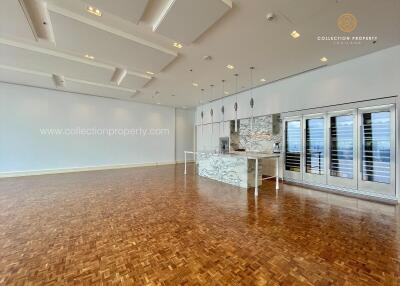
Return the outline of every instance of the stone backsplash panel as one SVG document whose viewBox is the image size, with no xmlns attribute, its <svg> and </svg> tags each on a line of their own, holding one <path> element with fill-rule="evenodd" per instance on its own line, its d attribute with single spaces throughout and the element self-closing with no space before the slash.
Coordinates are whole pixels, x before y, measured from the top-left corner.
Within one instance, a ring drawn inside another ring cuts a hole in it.
<svg viewBox="0 0 400 286">
<path fill-rule="evenodd" d="M 274 143 L 276 142 L 280 142 L 282 147 L 282 124 L 279 116 L 273 115 L 268 115 L 264 116 L 254 117 L 252 124 L 250 118 L 240 120 L 238 128 L 238 132 L 234 132 L 234 121 L 233 121 L 233 126 L 231 126 L 231 132 L 230 136 L 231 144 L 231 149 L 235 150 L 240 148 L 241 149 L 245 149 L 247 151 L 268 152 L 272 152 Z"/>
</svg>

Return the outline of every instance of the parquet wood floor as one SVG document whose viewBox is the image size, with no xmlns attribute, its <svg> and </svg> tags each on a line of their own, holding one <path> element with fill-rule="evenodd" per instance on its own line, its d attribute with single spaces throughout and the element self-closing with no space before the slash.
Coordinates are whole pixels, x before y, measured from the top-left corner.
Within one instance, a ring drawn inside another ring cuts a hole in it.
<svg viewBox="0 0 400 286">
<path fill-rule="evenodd" d="M 337 196 L 287 185 L 277 193 L 271 183 L 264 184 L 256 201 L 252 189 L 248 191 L 193 175 L 193 165 L 185 178 L 182 165 L 164 166 L 4 179 L 0 179 L 0 285 L 375 285 L 398 285 L 400 272 L 400 225 L 399 212 L 396 207 Z"/>
</svg>

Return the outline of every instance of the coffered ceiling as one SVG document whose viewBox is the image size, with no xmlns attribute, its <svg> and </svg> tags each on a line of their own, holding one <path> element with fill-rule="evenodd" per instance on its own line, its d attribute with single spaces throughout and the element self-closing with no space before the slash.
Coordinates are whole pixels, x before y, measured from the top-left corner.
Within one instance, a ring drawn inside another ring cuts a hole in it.
<svg viewBox="0 0 400 286">
<path fill-rule="evenodd" d="M 2 0 L 0 6 L 0 81 L 82 93 L 91 96 L 99 96 L 171 106 L 196 106 L 199 102 L 217 98 L 251 87 L 249 67 L 254 66 L 253 85 L 260 85 L 311 69 L 344 61 L 392 46 L 400 44 L 400 0 L 232 0 L 46 0 Z M 337 25 L 337 18 L 344 13 L 352 13 L 357 20 L 357 28 L 351 33 L 342 32 Z M 377 36 L 376 44 L 369 40 L 347 43 L 317 40 L 322 36 L 344 36 Z M 55 86 L 53 74 L 64 78 L 65 86 Z M 295 30 L 301 35 L 295 39 L 289 34 Z M 235 72 L 239 74 L 237 88 L 234 77 Z M 52 37 L 46 39 L 41 36 L 43 31 Z M 266 20 L 269 13 L 274 15 L 272 21 Z M 321 57 L 326 57 L 328 62 L 320 62 Z M 226 65 L 232 65 L 234 69 L 228 69 Z M 226 80 L 224 88 L 221 83 Z"/>
</svg>

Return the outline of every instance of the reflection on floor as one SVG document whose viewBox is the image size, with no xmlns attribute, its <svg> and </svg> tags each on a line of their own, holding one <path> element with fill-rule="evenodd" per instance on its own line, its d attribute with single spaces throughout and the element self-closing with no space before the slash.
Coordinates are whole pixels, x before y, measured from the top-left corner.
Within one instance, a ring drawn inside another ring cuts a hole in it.
<svg viewBox="0 0 400 286">
<path fill-rule="evenodd" d="M 0 179 L 0 285 L 24 284 L 41 285 L 90 284 L 161 285 L 264 285 L 397 285 L 400 281 L 400 226 L 399 211 L 394 207 L 323 193 L 286 185 L 276 194 L 272 183 L 265 182 L 256 201 L 251 190 L 246 190 L 193 175 L 193 164 L 185 178 L 182 165 L 163 166 L 8 179 Z"/>
</svg>

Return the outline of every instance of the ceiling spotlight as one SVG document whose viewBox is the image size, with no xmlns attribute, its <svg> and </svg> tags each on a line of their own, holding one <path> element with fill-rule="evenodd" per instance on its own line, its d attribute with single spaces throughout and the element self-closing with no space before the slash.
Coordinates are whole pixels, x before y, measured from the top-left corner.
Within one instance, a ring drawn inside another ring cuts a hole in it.
<svg viewBox="0 0 400 286">
<path fill-rule="evenodd" d="M 261 82 L 266 82 L 266 79 L 265 78 L 261 78 L 260 81 Z"/>
<path fill-rule="evenodd" d="M 94 56 L 92 56 L 88 54 L 87 55 L 86 53 L 85 58 L 92 60 L 94 60 Z"/>
<path fill-rule="evenodd" d="M 87 10 L 89 13 L 99 17 L 102 16 L 102 12 L 98 9 L 92 6 L 89 6 L 88 5 Z"/>
<path fill-rule="evenodd" d="M 267 21 L 271 21 L 270 22 L 274 20 L 275 20 L 276 16 L 276 14 L 272 13 L 268 13 L 266 16 Z"/>
<path fill-rule="evenodd" d="M 162 103 L 158 102 L 157 101 L 157 105 L 160 105 Z"/>
<path fill-rule="evenodd" d="M 227 68 L 233 70 L 235 67 L 234 66 L 229 64 L 229 65 L 226 66 Z"/>
<path fill-rule="evenodd" d="M 228 91 L 224 91 L 225 96 L 226 95 L 229 95 L 229 92 Z"/>
<path fill-rule="evenodd" d="M 173 46 L 180 49 L 184 46 L 183 45 L 177 42 L 175 42 L 174 41 Z"/>
<path fill-rule="evenodd" d="M 292 31 L 290 35 L 294 38 L 296 39 L 296 38 L 300 37 L 300 34 L 296 31 L 294 31 L 296 30 Z"/>
<path fill-rule="evenodd" d="M 329 60 L 325 57 L 323 57 L 319 60 L 322 62 L 326 62 Z"/>
<path fill-rule="evenodd" d="M 192 84 L 194 87 L 198 87 L 198 83 L 193 82 Z"/>
<path fill-rule="evenodd" d="M 146 73 L 150 75 L 154 75 L 154 73 L 150 71 L 146 71 Z"/>
</svg>

